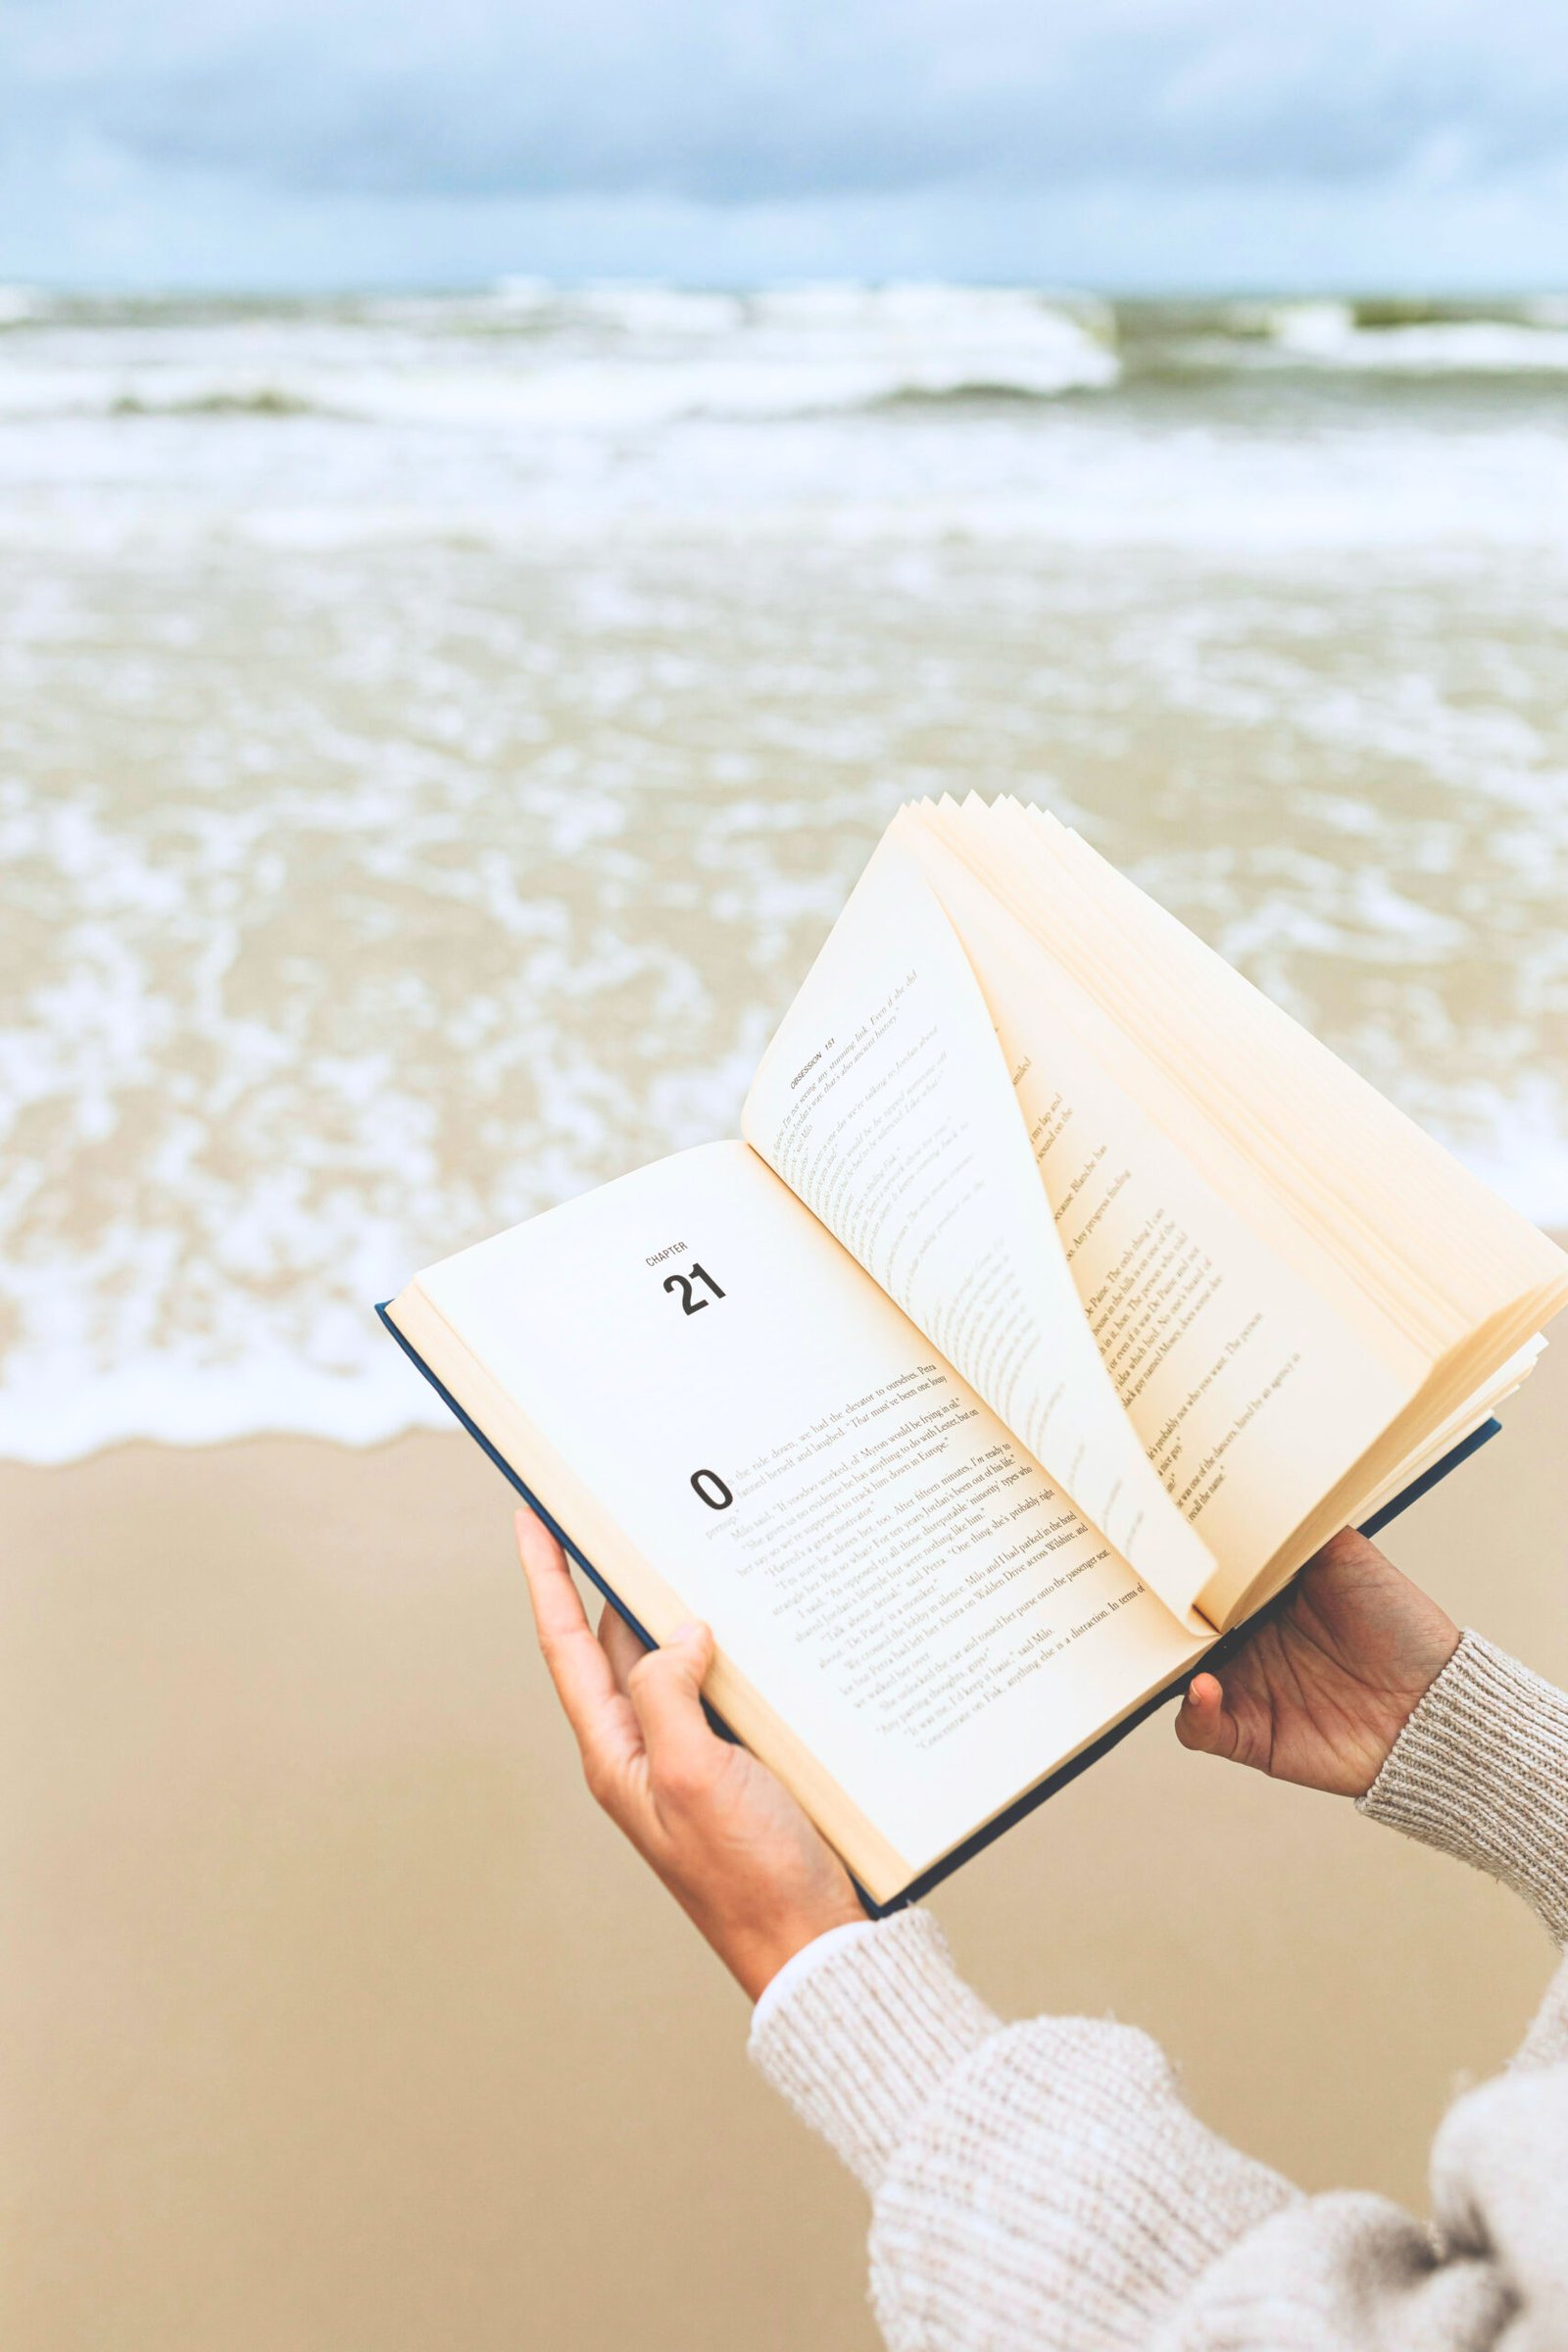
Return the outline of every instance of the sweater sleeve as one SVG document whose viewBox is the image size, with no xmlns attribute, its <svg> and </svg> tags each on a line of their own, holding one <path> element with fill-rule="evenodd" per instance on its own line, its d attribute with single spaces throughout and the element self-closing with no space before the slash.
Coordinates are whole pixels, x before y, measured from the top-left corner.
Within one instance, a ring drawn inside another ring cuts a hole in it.
<svg viewBox="0 0 1568 2352">
<path fill-rule="evenodd" d="M 1435 2228 L 1368 2194 L 1308 2198 L 1202 2127 L 1184 2104 L 1168 2062 L 1146 2034 L 1105 2020 L 1049 2018 L 1004 2026 L 956 1976 L 933 1919 L 915 1910 L 835 1943 L 754 2021 L 752 2057 L 857 2174 L 871 2194 L 871 2299 L 891 2352 L 1103 2352 L 1116 2345 L 1168 2352 L 1485 2352 L 1522 2316 L 1568 2308 L 1568 1963 L 1559 1973 L 1519 2071 L 1461 2099 L 1446 2121 L 1434 2155 Z M 1407 1725 L 1362 1810 L 1488 1867 L 1519 1887 L 1554 1928 L 1564 1912 L 1568 1699 L 1470 1634 Z"/>
<path fill-rule="evenodd" d="M 1558 1945 L 1568 1944 L 1568 1695 L 1471 1631 L 1465 1632 L 1453 1656 L 1420 1700 L 1358 1810 L 1494 1875 L 1531 1902 Z"/>
<path fill-rule="evenodd" d="M 933 1917 L 911 1910 L 833 1948 L 753 2026 L 752 2054 L 759 2067 L 854 2170 L 872 2195 L 871 2294 L 881 2328 L 894 2352 L 940 2346 L 956 2352 L 1039 2352 L 1043 2345 L 1073 2352 L 1140 2342 L 1238 2235 L 1298 2200 L 1289 2184 L 1201 2127 L 1182 2102 L 1165 2057 L 1145 2034 L 1107 2021 L 1066 2018 L 1004 2026 L 956 1975 Z"/>
</svg>

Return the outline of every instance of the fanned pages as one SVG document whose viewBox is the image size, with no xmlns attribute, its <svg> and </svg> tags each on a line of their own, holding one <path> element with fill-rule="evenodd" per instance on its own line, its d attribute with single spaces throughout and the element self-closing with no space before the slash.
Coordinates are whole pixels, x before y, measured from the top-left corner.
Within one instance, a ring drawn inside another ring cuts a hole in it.
<svg viewBox="0 0 1568 2352">
<path fill-rule="evenodd" d="M 1389 1330 L 1380 1352 L 1242 1220 L 1092 1052 L 1092 1005 L 939 839 L 910 827 L 910 839 L 967 952 L 1012 1074 L 1020 1124 L 1029 1139 L 1087 1328 L 1095 1339 L 1122 1414 L 1178 1510 L 1202 1533 L 1213 1570 L 1193 1596 L 1212 1623 L 1223 1622 L 1229 1603 L 1417 1393 L 1427 1367 Z"/>
<path fill-rule="evenodd" d="M 1043 1191 L 990 1012 L 953 927 L 914 858 L 892 837 L 880 847 L 763 1059 L 742 1109 L 742 1134 L 967 1380 L 1176 1615 L 1198 1627 L 1194 1603 L 1216 1570 L 1208 1548 L 1171 1502 L 1119 1400 L 1085 1316 Z"/>
</svg>

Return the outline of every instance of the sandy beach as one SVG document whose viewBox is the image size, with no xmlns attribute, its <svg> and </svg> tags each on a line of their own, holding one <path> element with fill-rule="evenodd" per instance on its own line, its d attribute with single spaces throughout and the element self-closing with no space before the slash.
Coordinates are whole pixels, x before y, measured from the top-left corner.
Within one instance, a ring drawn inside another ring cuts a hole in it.
<svg viewBox="0 0 1568 2352">
<path fill-rule="evenodd" d="M 404 2352 L 447 2340 L 468 2348 L 867 2347 L 860 2193 L 749 2073 L 743 1999 L 588 1800 L 531 1645 L 501 1480 L 462 1438 L 420 1432 L 368 1451 L 268 1437 L 199 1451 L 127 1445 L 67 1468 L 0 1466 L 4 1881 L 10 1909 L 0 1968 L 6 2342 L 24 2352 L 115 2344 L 117 2352 Z M 1313 2188 L 1351 2182 L 1421 2202 L 1426 2138 L 1455 2083 L 1504 2060 L 1548 1971 L 1546 1939 L 1511 1896 L 1359 1821 L 1349 1807 L 1184 1756 L 1162 1717 L 967 1870 L 935 1902 L 964 1967 L 999 2008 L 1109 2010 L 1162 2037 L 1205 2119 Z M 1484 1454 L 1397 1526 L 1390 1548 L 1453 1610 L 1556 1677 L 1568 1678 L 1559 1533 L 1568 1513 L 1568 1354 L 1553 1349 Z"/>
</svg>

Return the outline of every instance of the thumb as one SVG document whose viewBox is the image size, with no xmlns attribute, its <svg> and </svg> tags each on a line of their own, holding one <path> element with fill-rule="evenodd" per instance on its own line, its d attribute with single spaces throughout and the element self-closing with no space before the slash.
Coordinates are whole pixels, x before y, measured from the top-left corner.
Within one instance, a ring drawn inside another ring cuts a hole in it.
<svg viewBox="0 0 1568 2352">
<path fill-rule="evenodd" d="M 675 1799 L 695 1793 L 710 1775 L 720 1743 L 710 1729 L 702 1706 L 701 1686 L 714 1656 L 712 1634 L 706 1625 L 694 1623 L 681 1626 L 663 1646 L 650 1652 L 631 1669 L 626 1688 L 641 1728 L 650 1775 L 657 1794 Z"/>
<path fill-rule="evenodd" d="M 1207 1673 L 1195 1676 L 1187 1690 L 1175 1724 L 1177 1739 L 1189 1749 L 1229 1758 L 1236 1754 L 1240 1728 L 1234 1715 L 1225 1707 L 1223 1688 L 1216 1677 Z"/>
</svg>

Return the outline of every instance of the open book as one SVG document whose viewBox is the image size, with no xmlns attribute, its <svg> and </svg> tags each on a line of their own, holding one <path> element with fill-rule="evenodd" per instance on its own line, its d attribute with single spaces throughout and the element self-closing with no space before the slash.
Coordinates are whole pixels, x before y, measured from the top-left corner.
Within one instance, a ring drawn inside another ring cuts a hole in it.
<svg viewBox="0 0 1568 2352">
<path fill-rule="evenodd" d="M 1247 1619 L 1344 1523 L 1362 1523 L 1463 1444 L 1531 1366 L 1543 1323 L 1568 1297 L 1568 1258 L 1070 831 L 1037 809 L 974 801 L 905 808 L 891 825 L 755 1075 L 736 1141 L 702 1146 L 635 1172 L 422 1272 L 384 1311 L 396 1334 L 646 1640 L 703 1616 L 718 1644 L 706 1693 L 717 1715 L 793 1788 L 878 1909 L 918 1892 Z"/>
</svg>

